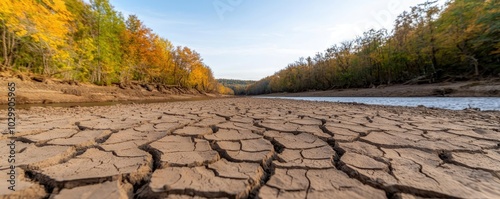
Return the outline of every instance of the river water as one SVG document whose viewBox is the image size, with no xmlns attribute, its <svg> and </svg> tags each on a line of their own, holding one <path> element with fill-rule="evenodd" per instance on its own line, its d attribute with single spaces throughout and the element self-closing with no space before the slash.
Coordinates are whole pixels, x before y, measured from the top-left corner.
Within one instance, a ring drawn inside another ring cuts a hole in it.
<svg viewBox="0 0 500 199">
<path fill-rule="evenodd" d="M 478 108 L 483 111 L 492 110 L 500 111 L 500 97 L 257 97 L 260 98 L 270 98 L 287 99 L 298 100 L 315 101 L 338 102 L 354 102 L 358 103 L 380 105 L 401 106 L 416 107 L 420 105 L 427 107 L 439 108 L 453 110 L 462 110 L 468 108 Z"/>
<path fill-rule="evenodd" d="M 491 110 L 500 111 L 500 97 L 264 97 L 258 96 L 257 98 L 272 98 L 298 100 L 315 101 L 338 102 L 354 102 L 358 103 L 379 105 L 402 106 L 415 107 L 421 105 L 426 107 L 430 107 L 454 110 L 462 110 L 468 108 L 478 108 L 483 111 L 487 111 Z M 44 107 L 70 107 L 79 106 L 83 107 L 90 106 L 107 106 L 119 104 L 144 103 L 162 103 L 167 102 L 190 101 L 207 100 L 211 98 L 197 98 L 193 99 L 174 99 L 170 100 L 148 101 L 122 102 L 103 102 L 81 103 L 66 103 L 44 104 L 35 104 L 17 105 L 16 108 L 23 109 L 28 109 L 31 107 L 35 107 L 39 106 Z M 8 105 L 0 105 L 0 109 L 6 109 Z"/>
</svg>

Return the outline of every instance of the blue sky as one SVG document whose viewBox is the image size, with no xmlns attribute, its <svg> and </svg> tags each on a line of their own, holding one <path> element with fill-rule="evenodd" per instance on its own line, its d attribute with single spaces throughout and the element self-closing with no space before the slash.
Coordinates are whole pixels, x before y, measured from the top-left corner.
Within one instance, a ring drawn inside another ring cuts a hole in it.
<svg viewBox="0 0 500 199">
<path fill-rule="evenodd" d="M 322 52 L 327 48 L 337 43 L 354 38 L 370 28 L 383 28 L 392 29 L 393 22 L 399 14 L 410 7 L 427 0 L 313 0 L 141 0 L 111 0 L 112 5 L 126 16 L 130 14 L 136 14 L 148 27 L 161 36 L 168 39 L 175 45 L 187 46 L 199 52 L 203 58 L 205 63 L 211 67 L 216 78 L 223 78 L 257 80 L 271 75 L 302 57 L 312 56 L 317 52 Z M 440 0 L 441 4 L 445 1 Z"/>
</svg>

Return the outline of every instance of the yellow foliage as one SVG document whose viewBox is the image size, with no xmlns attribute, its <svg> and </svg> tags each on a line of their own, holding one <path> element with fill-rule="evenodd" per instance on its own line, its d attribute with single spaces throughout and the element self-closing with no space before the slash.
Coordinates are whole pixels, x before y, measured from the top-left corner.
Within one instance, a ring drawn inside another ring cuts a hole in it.
<svg viewBox="0 0 500 199">
<path fill-rule="evenodd" d="M 230 89 L 217 85 L 210 68 L 204 64 L 200 54 L 186 47 L 175 47 L 168 40 L 160 37 L 142 23 L 136 15 L 130 15 L 126 21 L 121 14 L 115 10 L 108 0 L 96 0 L 89 3 L 79 0 L 0 0 L 0 35 L 4 35 L 1 41 L 9 44 L 0 46 L 2 53 L 0 68 L 7 68 L 26 67 L 36 73 L 93 82 L 98 84 L 121 83 L 127 83 L 134 81 L 178 85 L 195 88 L 201 91 L 210 92 L 219 90 L 224 93 L 231 93 Z"/>
<path fill-rule="evenodd" d="M 71 18 L 71 14 L 67 11 L 63 0 L 42 0 L 41 2 L 33 0 L 2 0 L 0 3 L 0 17 L 4 22 L 6 27 L 20 37 L 28 36 L 33 38 L 37 42 L 46 42 L 51 47 L 56 47 L 64 43 L 66 37 L 68 32 L 67 23 Z"/>
<path fill-rule="evenodd" d="M 33 0 L 2 0 L 0 3 L 0 19 L 7 31 L 14 34 L 19 38 L 30 38 L 37 43 L 36 48 L 39 51 L 53 59 L 58 59 L 62 60 L 67 59 L 71 56 L 66 51 L 61 50 L 61 46 L 64 46 L 67 39 L 68 29 L 68 23 L 72 16 L 70 12 L 67 11 L 64 0 L 43 0 L 39 1 Z"/>
<path fill-rule="evenodd" d="M 217 92 L 220 94 L 230 95 L 234 95 L 234 91 L 233 90 L 229 88 L 224 86 L 225 85 L 219 84 L 217 86 Z"/>
</svg>

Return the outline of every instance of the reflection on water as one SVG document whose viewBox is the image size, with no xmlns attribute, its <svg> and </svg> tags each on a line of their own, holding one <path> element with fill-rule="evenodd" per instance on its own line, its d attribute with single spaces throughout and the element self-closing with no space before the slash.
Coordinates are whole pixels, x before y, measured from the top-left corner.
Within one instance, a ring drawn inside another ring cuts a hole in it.
<svg viewBox="0 0 500 199">
<path fill-rule="evenodd" d="M 478 108 L 484 111 L 487 110 L 495 110 L 500 111 L 500 97 L 428 97 L 257 97 L 260 98 L 271 98 L 288 99 L 299 100 L 316 101 L 339 102 L 354 102 L 359 103 L 381 105 L 400 106 L 404 106 L 415 107 L 421 105 L 428 107 L 440 108 L 444 109 L 457 110 L 462 110 L 468 108 Z"/>
</svg>

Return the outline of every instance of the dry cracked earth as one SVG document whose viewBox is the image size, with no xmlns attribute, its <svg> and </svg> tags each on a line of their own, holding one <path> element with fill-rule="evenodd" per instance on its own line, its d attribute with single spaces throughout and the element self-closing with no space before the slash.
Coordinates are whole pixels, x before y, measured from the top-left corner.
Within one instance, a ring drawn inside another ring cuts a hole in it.
<svg viewBox="0 0 500 199">
<path fill-rule="evenodd" d="M 240 98 L 178 103 L 120 105 L 103 107 L 39 108 L 18 111 L 17 133 L 14 138 L 16 145 L 16 191 L 7 190 L 9 166 L 7 160 L 9 136 L 0 136 L 0 191 L 0 198 L 281 198 L 285 199 L 306 198 L 500 198 L 500 112 L 452 111 L 423 108 L 411 108 L 332 103 Z M 8 115 L 2 110 L 1 115 Z"/>
</svg>

